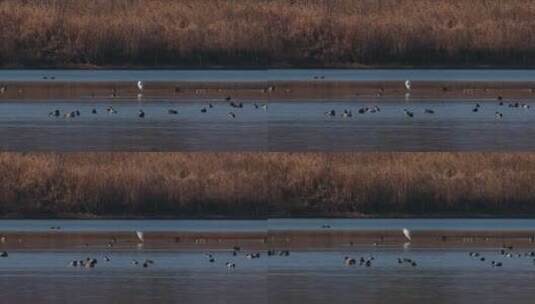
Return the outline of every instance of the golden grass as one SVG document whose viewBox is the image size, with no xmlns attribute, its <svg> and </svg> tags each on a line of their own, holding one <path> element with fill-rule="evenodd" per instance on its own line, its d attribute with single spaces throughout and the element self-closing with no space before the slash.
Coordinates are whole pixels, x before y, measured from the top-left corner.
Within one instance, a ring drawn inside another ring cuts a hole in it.
<svg viewBox="0 0 535 304">
<path fill-rule="evenodd" d="M 0 215 L 38 216 L 63 215 L 128 216 L 134 215 L 259 217 L 312 215 L 317 216 L 390 215 L 464 215 L 473 216 L 485 214 L 504 215 L 535 215 L 535 153 L 267 153 L 39 153 L 0 153 Z"/>
<path fill-rule="evenodd" d="M 239 66 L 326 66 L 364 64 L 408 64 L 471 65 L 480 64 L 503 65 L 535 65 L 535 36 L 531 34 L 535 24 L 535 0 L 490 1 L 486 0 L 237 0 L 89 0 L 79 1 L 57 0 L 2 0 L 0 4 L 0 61 L 1 65 L 50 66 L 87 65 L 204 66 L 214 65 Z"/>
</svg>

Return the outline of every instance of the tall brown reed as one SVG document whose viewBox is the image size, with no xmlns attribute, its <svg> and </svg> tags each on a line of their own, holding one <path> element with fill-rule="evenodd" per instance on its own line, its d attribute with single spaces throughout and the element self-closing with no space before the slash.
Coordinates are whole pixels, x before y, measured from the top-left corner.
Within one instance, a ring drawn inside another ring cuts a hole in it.
<svg viewBox="0 0 535 304">
<path fill-rule="evenodd" d="M 172 65 L 177 66 L 328 66 L 364 64 L 399 64 L 403 65 L 452 64 L 535 65 L 535 36 L 531 34 L 535 24 L 535 0 L 490 1 L 486 0 L 276 0 L 89 0 L 79 1 L 57 0 L 1 0 L 0 8 L 0 63 L 5 66 L 135 65 L 160 66 Z"/>
<path fill-rule="evenodd" d="M 513 214 L 530 216 L 535 214 L 535 189 L 531 186 L 535 178 L 535 153 L 77 153 L 73 154 L 21 153 L 0 153 L 0 216 L 63 216 L 67 215 L 84 216 L 220 216 L 243 217 L 295 216 L 414 215 L 461 215 L 474 216 L 486 214 L 497 215 Z"/>
</svg>

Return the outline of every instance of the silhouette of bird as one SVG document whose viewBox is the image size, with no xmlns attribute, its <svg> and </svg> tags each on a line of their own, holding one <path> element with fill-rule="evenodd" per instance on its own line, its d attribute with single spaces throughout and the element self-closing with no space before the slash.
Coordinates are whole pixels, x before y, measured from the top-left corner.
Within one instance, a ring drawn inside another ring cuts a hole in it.
<svg viewBox="0 0 535 304">
<path fill-rule="evenodd" d="M 353 258 L 348 257 L 346 256 L 344 260 L 346 261 L 344 261 L 347 266 L 351 266 L 356 264 L 356 260 Z"/>
<path fill-rule="evenodd" d="M 434 110 L 429 109 L 425 109 L 424 113 L 429 114 L 434 114 L 435 113 Z"/>
<path fill-rule="evenodd" d="M 178 111 L 174 109 L 169 109 L 168 112 L 168 114 L 174 115 L 178 114 Z"/>
<path fill-rule="evenodd" d="M 138 117 L 140 118 L 144 118 L 145 116 L 145 112 L 144 111 L 140 109 L 138 113 Z"/>
<path fill-rule="evenodd" d="M 236 118 L 236 114 L 233 112 L 229 112 L 228 115 L 232 118 Z"/>
<path fill-rule="evenodd" d="M 108 113 L 111 114 L 117 114 L 118 112 L 111 106 L 110 105 L 107 109 Z"/>
<path fill-rule="evenodd" d="M 228 270 L 235 269 L 236 267 L 235 263 L 227 262 L 226 261 L 225 265 Z"/>
<path fill-rule="evenodd" d="M 324 113 L 326 116 L 334 117 L 336 116 L 336 112 L 333 108 L 333 110 L 328 111 Z"/>
<path fill-rule="evenodd" d="M 59 117 L 61 115 L 60 110 L 57 109 L 49 113 L 49 116 L 52 117 Z"/>
<path fill-rule="evenodd" d="M 406 109 L 404 109 L 405 114 L 409 117 L 411 118 L 414 117 L 414 113 L 410 111 L 409 111 Z"/>
</svg>

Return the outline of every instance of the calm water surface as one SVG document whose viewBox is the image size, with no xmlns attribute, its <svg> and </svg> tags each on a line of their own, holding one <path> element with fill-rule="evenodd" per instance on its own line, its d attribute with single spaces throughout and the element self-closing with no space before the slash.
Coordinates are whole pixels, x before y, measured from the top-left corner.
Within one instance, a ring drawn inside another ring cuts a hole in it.
<svg viewBox="0 0 535 304">
<path fill-rule="evenodd" d="M 269 103 L 267 111 L 255 108 L 253 102 L 245 103 L 242 109 L 233 109 L 227 103 L 216 102 L 205 114 L 199 111 L 209 103 L 161 101 L 157 102 L 141 101 L 113 102 L 118 114 L 107 114 L 106 109 L 112 102 L 108 100 L 91 100 L 50 103 L 38 102 L 0 102 L 0 149 L 11 151 L 233 151 L 504 151 L 535 150 L 535 109 L 512 108 L 498 105 L 496 101 L 452 100 L 392 100 L 378 102 L 374 100 L 338 101 L 305 101 L 301 102 L 275 101 Z M 48 113 L 56 109 L 66 112 L 80 110 L 81 116 L 72 119 L 48 117 Z M 362 107 L 371 107 L 378 104 L 381 112 L 358 114 L 357 110 Z M 353 118 L 344 118 L 340 115 L 345 109 L 353 111 Z M 329 117 L 323 114 L 331 110 L 336 110 L 336 117 Z M 168 115 L 169 108 L 179 110 L 179 115 Z M 415 113 L 411 119 L 405 115 L 404 108 Z M 145 119 L 138 118 L 138 112 L 141 108 L 146 114 Z M 499 110 L 503 115 L 503 119 L 497 121 L 495 114 Z M 473 112 L 476 102 L 482 103 L 478 112 Z M 432 109 L 436 114 L 424 114 L 424 109 Z M 97 109 L 98 115 L 90 114 L 93 108 Z M 237 118 L 232 118 L 228 115 L 232 110 Z"/>
<path fill-rule="evenodd" d="M 267 70 L 0 70 L 0 81 L 63 81 L 86 82 L 113 81 L 135 81 L 139 80 L 152 81 L 263 81 L 313 80 L 317 77 L 324 76 L 325 80 L 395 81 L 404 79 L 436 81 L 535 81 L 535 70 L 509 69 L 429 69 L 364 69 L 360 70 L 350 69 L 269 69 Z M 49 78 L 54 76 L 54 80 Z"/>
<path fill-rule="evenodd" d="M 0 220 L 0 231 L 47 231 L 53 226 L 61 226 L 63 231 L 134 231 L 138 230 L 147 231 L 250 231 L 284 230 L 315 230 L 320 229 L 322 225 L 327 224 L 333 229 L 340 230 L 400 230 L 405 227 L 414 230 L 476 230 L 480 231 L 489 230 L 535 230 L 535 219 L 322 219 L 317 218 L 313 219 L 279 219 L 257 220 Z"/>
<path fill-rule="evenodd" d="M 489 260 L 481 262 L 467 255 L 469 250 L 371 249 L 361 248 L 350 251 L 294 252 L 288 257 L 265 257 L 251 260 L 244 258 L 243 253 L 236 257 L 227 252 L 215 252 L 216 263 L 208 263 L 206 257 L 200 252 L 136 251 L 106 252 L 36 252 L 14 251 L 0 262 L 0 289 L 3 303 L 130 303 L 379 303 L 531 303 L 535 294 L 535 267 L 531 258 L 506 258 L 497 254 L 497 250 L 479 251 Z M 344 256 L 359 257 L 376 257 L 371 267 L 346 267 L 343 262 Z M 67 266 L 72 259 L 82 259 L 88 256 L 95 257 L 100 260 L 95 269 L 80 269 Z M 155 264 L 146 269 L 130 264 L 133 259 L 142 261 L 146 258 L 154 259 Z M 417 267 L 397 263 L 397 257 L 411 258 L 417 262 Z M 236 269 L 228 272 L 224 265 L 227 260 L 236 263 Z M 490 260 L 502 261 L 504 266 L 500 268 L 491 267 Z M 111 263 L 101 260 L 104 255 L 111 257 Z"/>
</svg>

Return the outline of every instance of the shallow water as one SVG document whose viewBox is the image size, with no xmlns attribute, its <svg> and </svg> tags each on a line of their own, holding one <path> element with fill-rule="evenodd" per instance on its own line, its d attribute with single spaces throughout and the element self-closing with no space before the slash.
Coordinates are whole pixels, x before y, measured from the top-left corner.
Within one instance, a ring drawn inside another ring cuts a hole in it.
<svg viewBox="0 0 535 304">
<path fill-rule="evenodd" d="M 12 251 L 9 257 L 0 259 L 0 291 L 3 303 L 70 303 L 74 300 L 79 303 L 327 303 L 531 303 L 535 292 L 532 282 L 535 277 L 535 268 L 531 257 L 509 258 L 498 255 L 497 250 L 480 251 L 487 259 L 484 263 L 469 256 L 467 250 L 374 249 L 360 248 L 350 251 L 294 252 L 288 257 L 268 257 L 264 255 L 259 259 L 246 259 L 243 252 L 235 258 L 228 252 L 215 252 L 216 263 L 209 263 L 201 252 L 139 251 L 93 252 L 52 251 L 42 252 Z M 95 269 L 80 269 L 67 266 L 72 259 L 82 259 L 88 256 L 97 258 L 99 262 Z M 371 267 L 358 266 L 348 267 L 343 264 L 344 256 L 374 258 Z M 142 261 L 146 258 L 154 259 L 155 264 L 146 269 L 130 264 L 133 259 Z M 417 267 L 397 263 L 397 257 L 411 258 L 417 262 Z M 228 272 L 223 264 L 228 261 L 236 262 L 236 269 Z M 504 266 L 499 268 L 490 266 L 490 260 L 502 261 Z M 103 255 L 111 256 L 111 262 L 103 262 Z"/>
<path fill-rule="evenodd" d="M 0 81 L 63 81 L 86 82 L 115 81 L 208 81 L 212 82 L 225 81 L 267 81 L 312 80 L 323 75 L 325 80 L 395 81 L 409 79 L 414 80 L 441 81 L 532 81 L 535 77 L 535 70 L 508 69 L 382 69 L 270 69 L 266 70 L 0 70 Z"/>
<path fill-rule="evenodd" d="M 81 232 L 96 231 L 134 231 L 139 230 L 149 232 L 160 231 L 216 231 L 235 232 L 281 230 L 318 230 L 324 225 L 328 225 L 334 230 L 399 230 L 406 228 L 417 231 L 434 230 L 483 231 L 487 230 L 494 231 L 509 231 L 513 230 L 522 231 L 535 230 L 535 219 L 399 219 L 323 219 L 319 218 L 305 219 L 293 219 L 246 220 L 0 220 L 0 232 L 17 231 L 35 232 L 50 230 L 50 227 L 60 226 L 63 231 Z"/>
<path fill-rule="evenodd" d="M 154 102 L 142 101 L 125 101 L 112 103 L 118 114 L 106 114 L 106 109 L 112 102 L 108 100 L 74 101 L 50 103 L 38 102 L 0 102 L 0 149 L 12 151 L 248 151 L 504 151 L 535 150 L 535 109 L 512 108 L 498 105 L 496 101 L 466 100 L 383 100 L 379 102 L 373 99 L 353 101 L 271 101 L 266 112 L 249 101 L 240 109 L 231 108 L 227 103 L 213 102 L 214 106 L 205 113 L 199 111 L 209 103 L 165 101 Z M 70 119 L 48 117 L 48 113 L 56 109 L 66 112 L 79 110 L 82 116 Z M 375 113 L 358 114 L 357 110 L 362 107 L 370 107 L 377 104 L 382 111 Z M 341 114 L 345 109 L 353 111 L 353 118 L 342 118 Z M 338 113 L 333 119 L 323 114 L 332 109 Z M 479 101 L 482 105 L 477 114 L 471 111 Z M 144 119 L 137 118 L 137 113 L 141 108 L 146 114 Z M 414 112 L 414 117 L 410 118 L 405 115 L 404 108 Z M 500 111 L 505 116 L 500 121 L 495 118 L 496 111 Z M 180 111 L 178 115 L 168 115 L 168 108 Z M 426 108 L 434 110 L 436 114 L 423 114 Z M 99 111 L 97 115 L 90 114 L 93 107 Z M 232 111 L 237 115 L 233 119 L 227 114 Z"/>
</svg>

